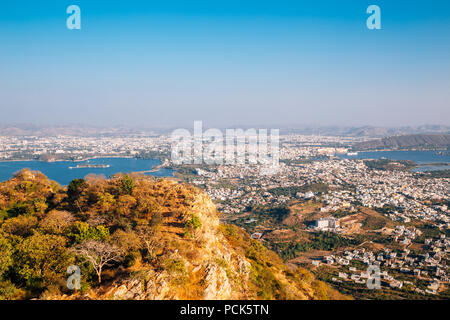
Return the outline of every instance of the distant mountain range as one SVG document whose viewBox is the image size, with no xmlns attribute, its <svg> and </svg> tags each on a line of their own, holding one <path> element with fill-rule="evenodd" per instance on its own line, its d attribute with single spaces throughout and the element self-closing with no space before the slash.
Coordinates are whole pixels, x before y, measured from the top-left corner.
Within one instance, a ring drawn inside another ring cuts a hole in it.
<svg viewBox="0 0 450 320">
<path fill-rule="evenodd" d="M 106 127 L 82 125 L 52 125 L 48 126 L 27 124 L 7 125 L 0 125 L 0 136 L 56 136 L 60 135 L 75 136 L 106 136 L 129 135 L 141 134 L 143 131 L 135 128 L 122 126 L 112 127 Z M 146 133 L 150 134 L 155 133 L 147 129 Z"/>
<path fill-rule="evenodd" d="M 383 149 L 396 149 L 419 148 L 429 149 L 430 148 L 450 148 L 450 134 L 437 134 L 431 135 L 417 134 L 415 135 L 411 135 L 393 136 L 380 139 L 365 141 L 354 145 L 354 149 L 360 150 Z"/>
<path fill-rule="evenodd" d="M 302 127 L 296 128 L 294 127 L 280 130 L 284 133 L 309 134 L 328 136 L 338 136 L 361 137 L 376 137 L 381 138 L 391 136 L 423 134 L 450 134 L 450 126 L 440 125 L 422 125 L 422 126 L 390 127 L 378 127 L 372 126 L 350 127 L 332 126 L 316 127 Z"/>
<path fill-rule="evenodd" d="M 262 128 L 275 129 L 279 128 L 281 134 L 292 134 L 353 137 L 382 138 L 392 136 L 424 134 L 426 135 L 439 134 L 450 134 L 450 126 L 440 125 L 431 125 L 399 127 L 383 127 L 367 126 L 355 127 L 333 126 L 307 126 L 297 125 L 282 126 L 278 124 L 273 126 L 262 125 L 258 126 L 238 126 L 238 128 L 246 129 L 251 128 Z M 105 136 L 130 135 L 143 134 L 166 134 L 171 132 L 178 127 L 161 126 L 148 128 L 129 126 L 113 126 L 115 127 L 82 125 L 75 124 L 67 125 L 52 125 L 14 124 L 0 124 L 0 136 L 54 136 L 61 135 L 84 136 L 96 136 L 100 135 Z M 219 127 L 219 129 L 234 128 L 237 126 L 231 125 Z M 184 128 L 192 128 L 192 125 L 188 125 Z M 208 128 L 205 126 L 204 131 Z"/>
</svg>

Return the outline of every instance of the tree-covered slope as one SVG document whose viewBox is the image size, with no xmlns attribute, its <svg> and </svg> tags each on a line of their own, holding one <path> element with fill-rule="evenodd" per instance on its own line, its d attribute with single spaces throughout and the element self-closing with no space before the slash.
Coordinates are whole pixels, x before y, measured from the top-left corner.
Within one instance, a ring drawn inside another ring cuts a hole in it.
<svg viewBox="0 0 450 320">
<path fill-rule="evenodd" d="M 156 179 L 142 175 L 117 175 L 109 179 L 93 176 L 72 181 L 68 187 L 63 188 L 40 173 L 23 170 L 10 180 L 0 184 L 0 299 L 27 299 L 31 298 L 52 299 L 341 299 L 341 295 L 313 277 L 309 272 L 303 269 L 289 270 L 276 254 L 266 249 L 237 226 L 219 224 L 218 212 L 209 197 L 203 192 L 189 185 L 182 185 L 167 179 Z M 81 275 L 80 289 L 72 290 L 67 287 L 68 269 L 71 273 L 78 267 Z"/>
</svg>

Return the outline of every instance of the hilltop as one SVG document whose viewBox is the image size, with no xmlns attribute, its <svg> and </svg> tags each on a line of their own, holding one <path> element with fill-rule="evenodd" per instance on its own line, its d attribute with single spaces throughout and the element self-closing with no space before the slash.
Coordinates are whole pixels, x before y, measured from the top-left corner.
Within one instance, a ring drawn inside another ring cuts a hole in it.
<svg viewBox="0 0 450 320">
<path fill-rule="evenodd" d="M 431 135 L 417 134 L 415 135 L 407 135 L 386 137 L 386 138 L 367 141 L 359 143 L 354 145 L 353 148 L 357 150 L 384 149 L 396 149 L 419 148 L 429 149 L 432 148 L 446 148 L 450 147 L 450 134 L 437 134 Z"/>
<path fill-rule="evenodd" d="M 23 170 L 8 181 L 0 184 L 0 299 L 27 299 L 31 298 L 50 299 L 339 299 L 346 298 L 320 281 L 304 268 L 288 269 L 277 255 L 249 237 L 245 231 L 235 226 L 220 224 L 216 208 L 207 194 L 189 185 L 183 185 L 167 179 L 156 179 L 142 175 L 116 175 L 109 179 L 93 176 L 75 180 L 65 189 L 38 172 Z M 80 290 L 71 291 L 66 286 L 68 266 L 78 266 L 81 272 Z M 101 257 L 105 264 L 98 264 Z"/>
</svg>

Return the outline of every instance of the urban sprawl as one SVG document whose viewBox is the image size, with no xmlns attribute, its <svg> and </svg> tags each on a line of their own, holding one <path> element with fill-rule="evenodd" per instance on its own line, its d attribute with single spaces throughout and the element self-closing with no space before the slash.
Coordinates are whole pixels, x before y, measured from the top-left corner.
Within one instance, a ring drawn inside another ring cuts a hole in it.
<svg viewBox="0 0 450 320">
<path fill-rule="evenodd" d="M 393 297 L 449 297 L 450 271 L 448 266 L 450 246 L 449 231 L 450 224 L 449 197 L 450 179 L 414 172 L 407 162 L 363 160 L 350 157 L 357 152 L 351 146 L 362 139 L 344 137 L 285 135 L 280 136 L 280 162 L 276 169 L 263 165 L 176 165 L 171 162 L 171 144 L 170 135 L 149 135 L 89 137 L 55 136 L 0 137 L 0 160 L 80 161 L 94 157 L 128 157 L 157 158 L 161 160 L 161 167 L 169 167 L 175 170 L 174 178 L 193 184 L 205 190 L 215 202 L 224 222 L 237 224 L 243 227 L 256 239 L 280 253 L 287 263 L 306 266 L 322 279 L 349 294 L 357 293 L 366 298 L 386 295 Z M 377 266 L 380 270 L 381 290 L 371 290 L 366 287 L 369 266 Z"/>
</svg>

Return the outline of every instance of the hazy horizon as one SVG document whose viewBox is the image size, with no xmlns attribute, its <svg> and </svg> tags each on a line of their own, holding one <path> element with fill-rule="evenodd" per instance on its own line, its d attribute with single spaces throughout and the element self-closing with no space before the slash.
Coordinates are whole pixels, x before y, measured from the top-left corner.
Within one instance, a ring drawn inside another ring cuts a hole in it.
<svg viewBox="0 0 450 320">
<path fill-rule="evenodd" d="M 210 128 L 217 128 L 221 130 L 234 128 L 239 129 L 279 129 L 281 134 L 288 134 L 292 133 L 304 135 L 314 135 L 318 134 L 336 136 L 351 136 L 349 135 L 380 137 L 403 135 L 425 134 L 450 135 L 450 125 L 445 125 L 427 124 L 416 126 L 372 126 L 368 125 L 352 126 L 341 126 L 331 125 L 327 126 L 300 124 L 269 124 L 265 123 L 255 124 L 240 124 L 230 123 L 222 125 L 213 125 L 210 123 L 202 121 L 202 131 L 206 130 Z M 0 120 L 0 135 L 12 136 L 19 135 L 52 135 L 56 134 L 67 135 L 81 135 L 85 134 L 90 135 L 103 133 L 130 134 L 142 133 L 143 134 L 150 133 L 165 134 L 181 128 L 193 131 L 194 127 L 194 122 L 190 123 L 167 124 L 141 125 L 142 126 L 121 124 L 113 125 L 95 124 L 71 123 L 40 124 L 34 123 L 2 123 Z"/>
<path fill-rule="evenodd" d="M 174 126 L 191 127 L 194 120 L 201 120 L 208 126 L 333 126 L 360 127 L 365 126 L 388 127 L 430 125 L 450 125 L 450 1 L 333 1 L 329 0 L 305 1 L 165 1 L 44 1 L 19 1 L 0 3 L 0 99 L 1 123 L 33 123 L 39 125 L 80 123 L 99 126 Z M 81 9 L 82 30 L 66 29 L 66 7 L 76 3 Z M 370 30 L 366 28 L 367 8 L 371 3 L 381 7 L 382 30 Z"/>
</svg>

